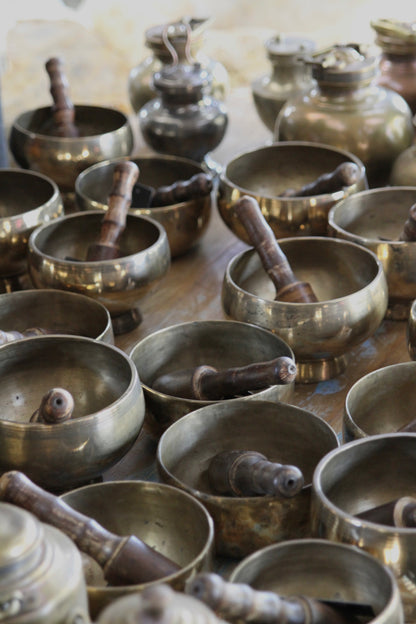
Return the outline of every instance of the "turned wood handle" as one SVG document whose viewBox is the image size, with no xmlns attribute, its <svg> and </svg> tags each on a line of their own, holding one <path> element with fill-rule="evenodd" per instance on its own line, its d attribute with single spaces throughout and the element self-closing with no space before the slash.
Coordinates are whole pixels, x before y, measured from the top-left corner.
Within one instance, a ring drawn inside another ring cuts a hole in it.
<svg viewBox="0 0 416 624">
<path fill-rule="evenodd" d="M 152 385 L 154 390 L 173 396 L 199 400 L 219 400 L 274 385 L 287 384 L 294 381 L 297 371 L 295 362 L 290 357 L 282 356 L 270 361 L 250 364 L 242 367 L 236 367 L 218 371 L 215 367 L 204 365 L 195 368 L 176 371 L 158 377 Z"/>
<path fill-rule="evenodd" d="M 139 175 L 139 169 L 135 163 L 131 161 L 124 161 L 117 164 L 114 169 L 113 178 L 113 185 L 108 200 L 108 208 L 105 213 L 101 226 L 100 236 L 98 242 L 89 246 L 87 254 L 87 261 L 98 261 L 118 258 L 120 253 L 118 245 L 120 237 L 126 226 L 127 213 L 131 203 L 132 191 Z"/>
<path fill-rule="evenodd" d="M 416 240 L 416 204 L 413 204 L 409 210 L 408 217 L 404 224 L 403 229 L 399 237 L 399 240 L 408 242 L 412 242 Z"/>
<path fill-rule="evenodd" d="M 208 477 L 211 486 L 217 493 L 238 496 L 245 496 L 268 495 L 286 498 L 290 498 L 296 495 L 302 488 L 304 484 L 304 478 L 300 469 L 295 466 L 268 461 L 264 455 L 255 451 L 234 450 L 220 452 L 212 458 L 208 468 Z"/>
<path fill-rule="evenodd" d="M 108 531 L 93 519 L 75 510 L 59 498 L 47 492 L 36 485 L 23 473 L 16 471 L 9 471 L 0 476 L 0 499 L 24 508 L 32 513 L 40 520 L 52 525 L 61 530 L 72 539 L 79 549 L 96 560 L 103 569 L 105 578 L 112 584 L 123 584 L 127 585 L 148 582 L 170 575 L 179 570 L 179 566 L 150 547 L 136 536 L 120 537 Z"/>
<path fill-rule="evenodd" d="M 0 330 L 0 346 L 10 342 L 12 342 L 23 339 L 29 337 L 50 334 L 54 332 L 41 328 L 35 327 L 26 329 L 22 333 L 14 330 L 6 331 Z"/>
<path fill-rule="evenodd" d="M 208 195 L 212 191 L 213 185 L 212 177 L 204 173 L 197 173 L 188 180 L 180 180 L 168 186 L 163 186 L 156 188 L 151 203 L 152 207 L 164 206 L 186 201 Z"/>
<path fill-rule="evenodd" d="M 74 122 L 75 110 L 69 95 L 69 85 L 63 69 L 63 64 L 60 58 L 51 58 L 46 62 L 45 67 L 50 79 L 50 90 L 53 100 L 52 112 L 56 135 L 64 137 L 75 137 L 79 136 L 79 132 Z"/>
<path fill-rule="evenodd" d="M 70 392 L 62 388 L 51 388 L 42 398 L 39 408 L 31 415 L 30 422 L 32 423 L 55 424 L 64 422 L 72 417 L 72 415 L 74 408 L 74 399 Z"/>
<path fill-rule="evenodd" d="M 316 195 L 336 192 L 357 183 L 361 175 L 359 166 L 352 162 L 343 162 L 334 171 L 322 174 L 314 181 L 305 185 L 299 189 L 289 189 L 278 195 L 281 197 L 306 197 Z"/>
<path fill-rule="evenodd" d="M 234 205 L 234 210 L 245 229 L 251 243 L 259 255 L 263 266 L 276 288 L 275 300 L 287 302 L 302 302 L 306 303 L 318 301 L 309 283 L 297 281 L 286 257 L 279 245 L 271 228 L 264 217 L 257 201 L 249 196 L 242 196 Z"/>
</svg>

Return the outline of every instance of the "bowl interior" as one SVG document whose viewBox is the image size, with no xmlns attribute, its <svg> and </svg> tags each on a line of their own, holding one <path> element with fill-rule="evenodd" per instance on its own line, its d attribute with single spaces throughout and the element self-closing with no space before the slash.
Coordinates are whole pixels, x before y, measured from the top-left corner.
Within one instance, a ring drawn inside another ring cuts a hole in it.
<svg viewBox="0 0 416 624">
<path fill-rule="evenodd" d="M 17 216 L 33 210 L 42 208 L 42 206 L 51 201 L 57 190 L 51 181 L 42 176 L 33 174 L 29 172 L 16 170 L 0 170 L 0 219 L 8 218 Z"/>
</svg>

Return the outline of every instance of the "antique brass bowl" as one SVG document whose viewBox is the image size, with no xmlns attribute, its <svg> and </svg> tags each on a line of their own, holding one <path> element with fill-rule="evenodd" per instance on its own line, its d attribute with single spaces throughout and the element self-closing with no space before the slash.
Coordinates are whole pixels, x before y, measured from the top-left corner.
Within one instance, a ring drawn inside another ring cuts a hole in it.
<svg viewBox="0 0 416 624">
<path fill-rule="evenodd" d="M 407 348 L 410 356 L 412 360 L 416 360 L 416 298 L 412 303 L 410 309 L 408 320 L 407 319 L 406 334 Z"/>
<path fill-rule="evenodd" d="M 117 110 L 100 106 L 82 105 L 75 105 L 75 123 L 79 131 L 79 137 L 60 137 L 47 134 L 44 130 L 52 116 L 51 107 L 40 108 L 24 112 L 15 119 L 12 125 L 9 140 L 10 149 L 18 165 L 26 169 L 31 169 L 44 174 L 54 180 L 63 192 L 74 191 L 75 181 L 80 172 L 97 162 L 108 159 L 129 156 L 134 148 L 133 130 L 126 115 Z"/>
<path fill-rule="evenodd" d="M 237 399 L 208 406 L 188 414 L 170 426 L 161 436 L 157 450 L 157 467 L 162 480 L 186 491 L 203 503 L 214 520 L 216 547 L 218 554 L 232 557 L 241 558 L 271 543 L 310 535 L 310 486 L 314 469 L 323 456 L 338 446 L 337 435 L 327 423 L 311 412 L 283 403 L 262 400 L 248 401 Z M 300 492 L 293 497 L 284 499 L 274 496 L 235 497 L 217 494 L 210 486 L 206 472 L 211 459 L 219 452 L 233 449 L 257 451 L 265 455 L 270 461 L 297 466 L 303 473 L 304 485 Z"/>
<path fill-rule="evenodd" d="M 254 249 L 245 250 L 234 257 L 227 267 L 223 282 L 222 297 L 223 308 L 228 317 L 260 326 L 276 333 L 293 349 L 298 369 L 296 381 L 302 383 L 321 381 L 335 376 L 344 370 L 348 363 L 348 354 L 351 349 L 373 335 L 383 319 L 387 305 L 387 286 L 385 276 L 380 262 L 372 252 L 351 242 L 338 239 L 321 237 L 282 238 L 279 243 L 290 264 L 297 279 L 310 283 L 318 299 L 318 303 L 287 303 L 274 300 L 275 293 L 273 284 L 264 270 L 259 257 Z"/>
<path fill-rule="evenodd" d="M 160 580 L 138 585 L 111 586 L 98 574 L 93 577 L 87 576 L 87 587 L 91 616 L 94 620 L 100 611 L 111 602 L 124 595 L 140 592 L 147 587 L 161 582 L 167 583 L 179 591 L 183 590 L 186 580 L 197 572 L 211 569 L 214 533 L 212 520 L 202 504 L 185 492 L 164 484 L 136 480 L 138 481 L 114 481 L 84 486 L 61 496 L 62 500 L 78 511 L 96 520 L 108 530 L 120 536 L 135 535 L 152 547 L 179 565 L 181 569 L 177 572 Z"/>
<path fill-rule="evenodd" d="M 328 218 L 330 232 L 333 236 L 354 242 L 364 246 L 374 252 L 382 264 L 387 280 L 389 295 L 389 301 L 386 317 L 396 320 L 407 320 L 411 303 L 416 297 L 416 274 L 414 269 L 416 261 L 416 243 L 398 240 L 409 213 L 409 209 L 416 201 L 416 187 L 396 187 L 378 188 L 358 193 L 341 201 L 331 209 Z"/>
<path fill-rule="evenodd" d="M 141 208 L 135 206 L 135 196 L 134 191 L 130 210 L 131 214 L 148 216 L 159 222 L 166 231 L 172 257 L 176 257 L 184 253 L 194 246 L 204 233 L 208 225 L 212 207 L 212 193 L 205 196 L 165 206 Z M 156 188 L 163 186 L 168 186 L 180 180 L 187 180 L 196 174 L 203 173 L 204 169 L 199 163 L 183 158 L 164 155 L 157 155 L 130 159 L 140 168 L 139 183 Z M 107 199 L 111 188 L 116 161 L 105 161 L 94 165 L 80 174 L 75 182 L 76 199 L 78 206 L 81 210 L 101 209 L 105 211 L 108 207 Z"/>
<path fill-rule="evenodd" d="M 416 456 L 416 435 L 412 433 L 385 433 L 357 440 L 344 445 L 326 455 L 317 466 L 313 478 L 312 509 L 312 523 L 314 535 L 336 542 L 348 543 L 369 552 L 392 570 L 397 579 L 403 603 L 406 621 L 414 621 L 416 616 L 416 529 L 395 527 L 361 518 L 356 515 L 406 495 L 414 495 L 416 488 L 415 462 Z"/>
<path fill-rule="evenodd" d="M 80 485 L 99 477 L 125 455 L 139 434 L 144 420 L 144 398 L 135 367 L 126 354 L 112 345 L 86 337 L 53 335 L 33 337 L 5 344 L 0 349 L 0 374 L 2 382 L 0 386 L 0 471 L 20 470 L 42 487 L 59 491 Z M 75 406 L 72 418 L 64 422 L 49 425 L 29 422 L 31 415 L 40 405 L 43 395 L 55 387 L 64 388 L 72 394 Z"/>
<path fill-rule="evenodd" d="M 24 274 L 27 270 L 27 245 L 30 234 L 37 227 L 55 219 L 63 214 L 63 205 L 60 193 L 56 184 L 45 176 L 38 173 L 16 169 L 0 169 L 0 279 L 8 278 Z"/>
<path fill-rule="evenodd" d="M 273 544 L 254 553 L 239 563 L 230 576 L 230 581 L 249 585 L 259 591 L 273 592 L 283 596 L 305 595 L 309 597 L 346 602 L 368 604 L 373 608 L 375 615 L 370 621 L 374 624 L 401 624 L 403 620 L 403 611 L 396 581 L 391 571 L 368 553 L 349 546 L 320 539 L 291 540 L 280 544 Z"/>
<path fill-rule="evenodd" d="M 183 398 L 169 395 L 153 389 L 152 384 L 157 377 L 177 370 L 192 368 L 205 364 L 221 369 L 243 366 L 257 362 L 267 361 L 282 356 L 294 358 L 292 350 L 282 339 L 264 329 L 240 322 L 220 320 L 216 321 L 196 321 L 178 324 L 154 332 L 134 345 L 129 354 L 136 366 L 144 391 L 146 406 L 146 417 L 157 433 L 164 429 L 187 413 L 217 402 Z M 243 400 L 263 399 L 273 401 L 289 401 L 294 391 L 294 382 L 284 385 L 276 385 L 248 394 Z"/>
<path fill-rule="evenodd" d="M 235 213 L 233 205 L 243 195 L 253 196 L 258 202 L 262 212 L 277 238 L 314 235 L 323 236 L 327 234 L 327 219 L 329 210 L 334 204 L 350 194 L 368 188 L 364 165 L 351 153 L 325 145 L 297 141 L 276 143 L 258 148 L 238 155 L 228 162 L 220 178 L 218 194 L 218 207 L 221 217 L 234 234 L 245 242 L 249 242 L 244 229 Z M 295 197 L 289 198 L 279 196 L 288 188 L 298 188 L 317 179 L 320 175 L 333 171 L 340 163 L 352 161 L 359 166 L 361 175 L 358 183 L 337 192 L 307 197 Z"/>
<path fill-rule="evenodd" d="M 36 229 L 31 235 L 28 245 L 28 258 L 29 272 L 35 288 L 52 288 L 71 291 L 86 295 L 98 301 L 108 309 L 113 320 L 115 334 L 131 329 L 139 323 L 141 318 L 137 308 L 140 298 L 165 276 L 170 267 L 170 252 L 165 230 L 161 225 L 149 217 L 128 214 L 126 228 L 121 237 L 120 246 L 122 257 L 112 260 L 90 262 L 82 261 L 86 256 L 89 245 L 97 240 L 104 211 L 97 210 L 77 213 L 65 216 L 55 222 Z"/>
</svg>

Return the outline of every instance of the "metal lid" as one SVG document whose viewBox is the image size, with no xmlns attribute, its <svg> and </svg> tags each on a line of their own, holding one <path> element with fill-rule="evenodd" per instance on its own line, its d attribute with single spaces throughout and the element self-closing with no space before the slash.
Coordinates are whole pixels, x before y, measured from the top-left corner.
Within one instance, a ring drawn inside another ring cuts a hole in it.
<svg viewBox="0 0 416 624">
<path fill-rule="evenodd" d="M 355 84 L 360 84 L 370 83 L 377 73 L 377 57 L 367 56 L 361 51 L 359 46 L 354 44 L 336 45 L 324 51 L 313 55 L 311 61 L 306 61 L 312 65 L 312 75 L 317 80 L 319 85 L 346 86 L 351 86 Z"/>
<path fill-rule="evenodd" d="M 371 26 L 375 31 L 377 35 L 376 42 L 384 51 L 396 54 L 416 54 L 416 22 L 403 22 L 393 19 L 380 19 L 371 22 Z"/>
<path fill-rule="evenodd" d="M 174 96 L 183 95 L 183 96 L 192 95 L 198 95 L 212 80 L 211 74 L 205 69 L 203 69 L 199 63 L 187 64 L 178 63 L 173 65 L 167 66 L 159 72 L 156 72 L 153 77 L 153 82 L 154 88 L 162 93 Z"/>
<path fill-rule="evenodd" d="M 265 43 L 265 47 L 270 60 L 279 60 L 295 62 L 301 59 L 315 50 L 315 44 L 312 40 L 300 36 L 292 35 L 277 34 L 277 35 L 268 39 Z"/>
<path fill-rule="evenodd" d="M 43 527 L 33 515 L 26 511 L 14 505 L 2 502 L 0 505 L 0 579 L 7 576 L 10 571 L 18 566 L 23 569 L 30 567 L 32 561 L 41 546 L 43 539 Z"/>
</svg>

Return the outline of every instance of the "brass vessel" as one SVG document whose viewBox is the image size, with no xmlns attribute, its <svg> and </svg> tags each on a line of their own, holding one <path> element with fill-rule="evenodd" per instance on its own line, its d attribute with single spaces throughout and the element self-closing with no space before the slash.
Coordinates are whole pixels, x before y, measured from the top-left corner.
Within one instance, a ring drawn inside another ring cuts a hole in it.
<svg viewBox="0 0 416 624">
<path fill-rule="evenodd" d="M 416 360 L 416 298 L 410 308 L 410 310 L 406 328 L 406 335 L 407 347 L 409 355 L 412 360 Z"/>
<path fill-rule="evenodd" d="M 389 180 L 389 184 L 393 186 L 416 186 L 416 145 L 414 142 L 407 148 L 398 154 L 393 163 L 393 164 Z M 415 116 L 413 119 L 413 126 L 415 123 Z"/>
</svg>

